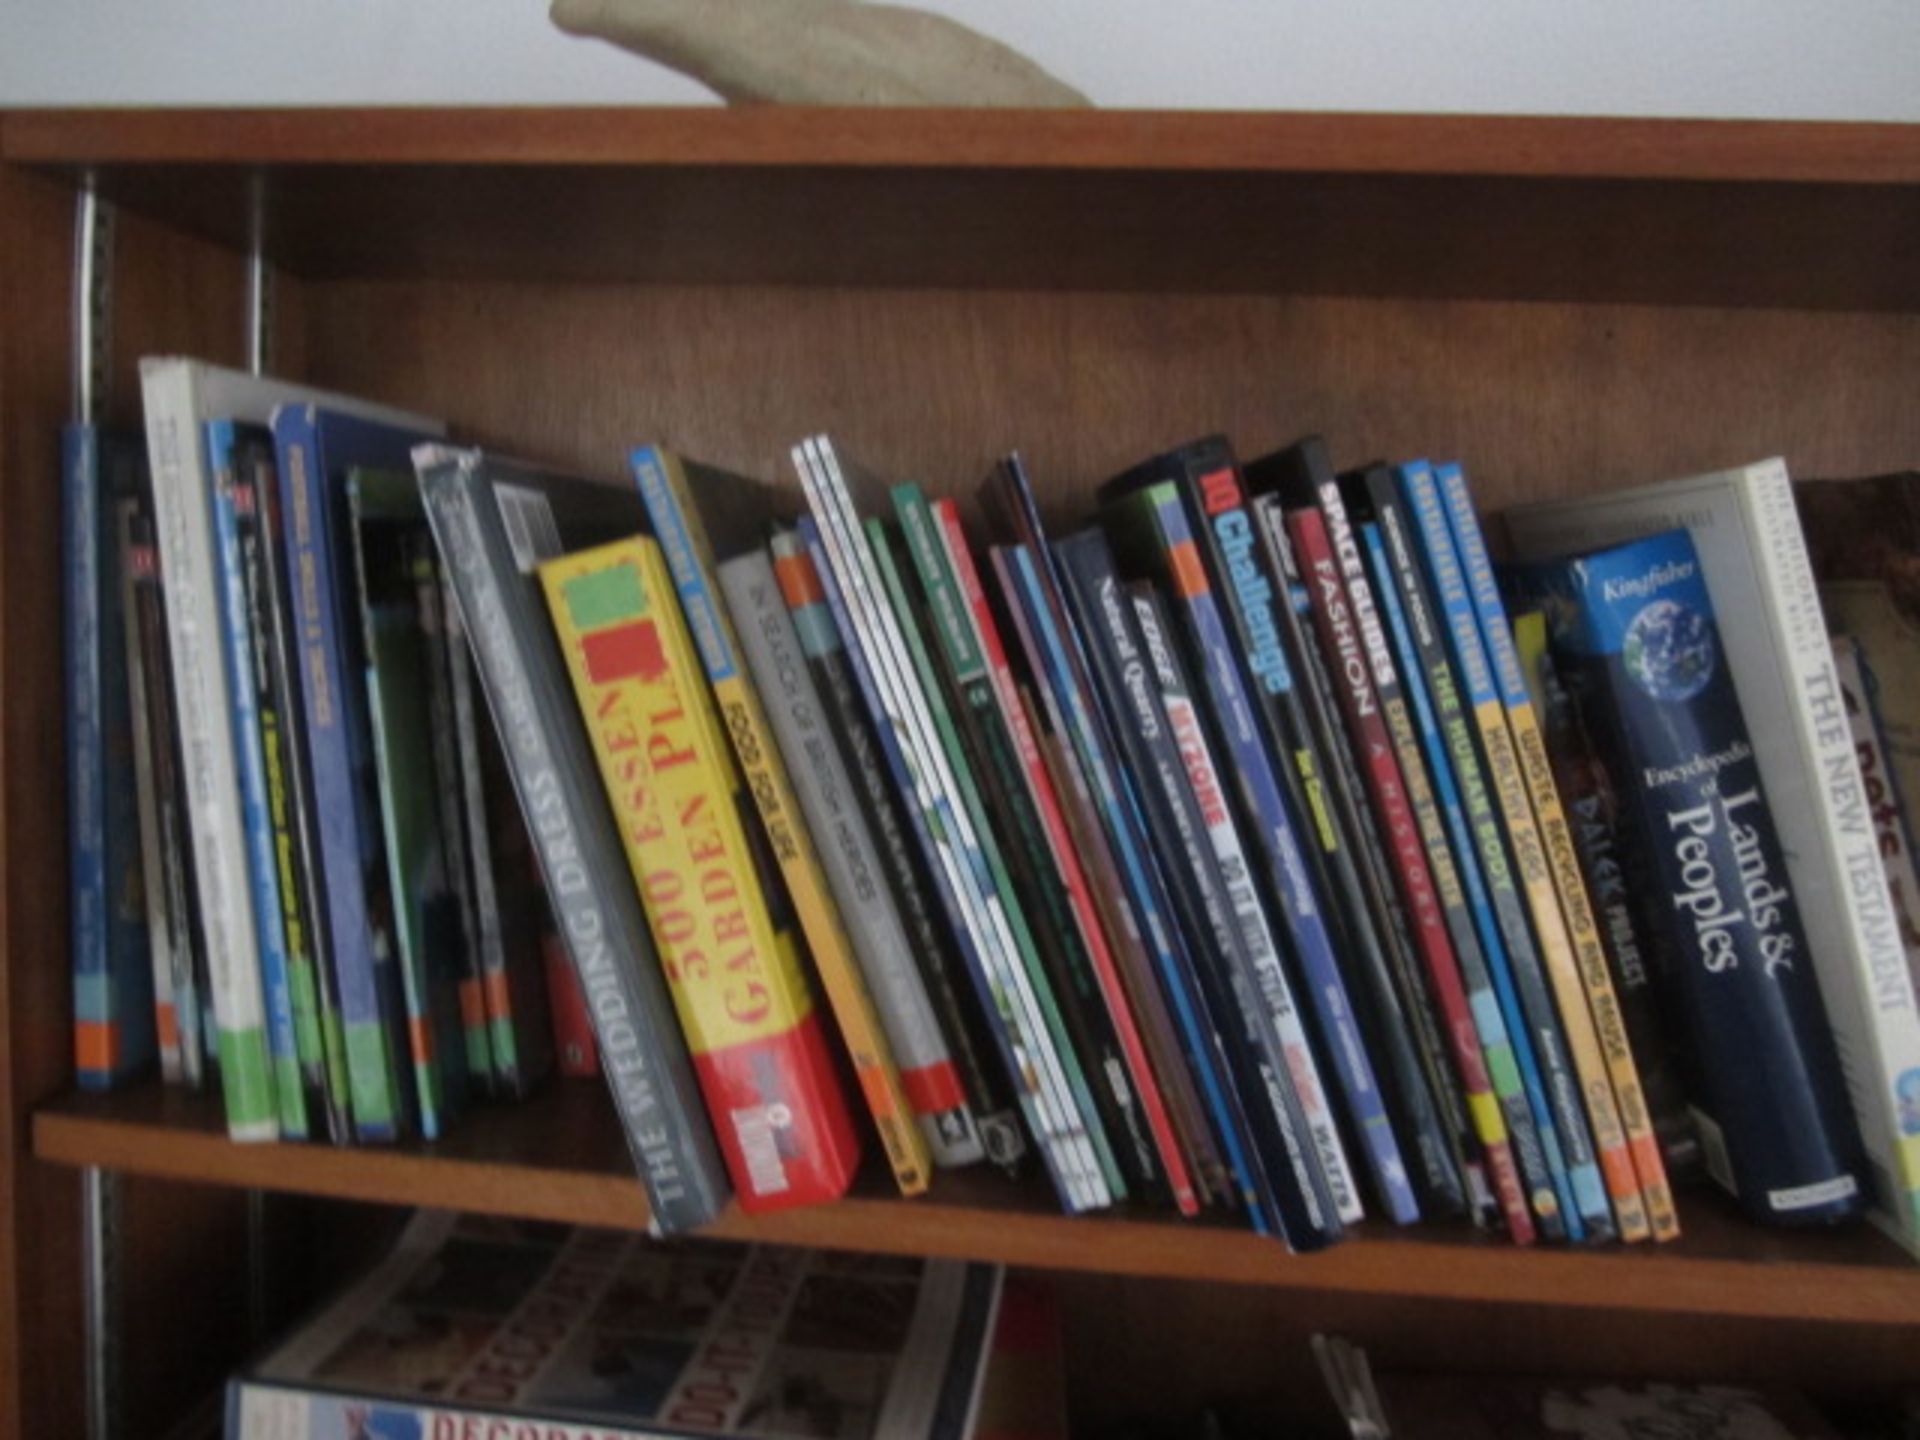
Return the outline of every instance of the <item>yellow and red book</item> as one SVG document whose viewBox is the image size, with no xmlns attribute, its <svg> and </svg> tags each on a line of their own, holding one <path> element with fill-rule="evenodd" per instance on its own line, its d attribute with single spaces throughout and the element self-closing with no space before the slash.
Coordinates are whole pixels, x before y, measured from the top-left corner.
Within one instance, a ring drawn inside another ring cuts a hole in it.
<svg viewBox="0 0 1920 1440">
<path fill-rule="evenodd" d="M 637 536 L 546 563 L 539 573 L 609 798 L 721 1148 L 743 1209 L 754 1212 L 828 1200 L 845 1192 L 859 1161 L 859 1144 L 818 1011 L 808 988 L 782 890 L 758 831 L 658 544 Z"/>
</svg>

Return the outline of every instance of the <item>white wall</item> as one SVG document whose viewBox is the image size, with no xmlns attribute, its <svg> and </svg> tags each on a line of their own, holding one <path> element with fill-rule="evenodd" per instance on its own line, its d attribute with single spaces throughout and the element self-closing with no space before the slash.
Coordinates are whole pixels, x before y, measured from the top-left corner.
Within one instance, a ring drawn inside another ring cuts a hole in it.
<svg viewBox="0 0 1920 1440">
<path fill-rule="evenodd" d="M 1016 46 L 1103 105 L 1120 107 L 1273 108 L 1920 120 L 1920 0 L 924 0 L 926 4 Z M 0 0 L 0 104 L 691 103 L 708 98 L 702 88 L 644 61 L 552 29 L 542 0 Z"/>
</svg>

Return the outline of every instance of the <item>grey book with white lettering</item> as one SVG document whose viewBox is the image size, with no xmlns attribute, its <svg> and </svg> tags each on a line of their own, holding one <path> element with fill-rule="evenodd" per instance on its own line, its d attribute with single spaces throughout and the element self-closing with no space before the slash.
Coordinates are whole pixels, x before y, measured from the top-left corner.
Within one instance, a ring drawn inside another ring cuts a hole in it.
<svg viewBox="0 0 1920 1440">
<path fill-rule="evenodd" d="M 635 491 L 525 468 L 477 450 L 421 445 L 413 454 L 434 538 L 453 588 L 562 936 L 591 1015 L 604 1071 L 648 1197 L 656 1233 L 690 1230 L 714 1218 L 729 1199 L 729 1189 L 685 1044 L 534 571 L 541 561 L 645 530 L 645 507 Z"/>
</svg>

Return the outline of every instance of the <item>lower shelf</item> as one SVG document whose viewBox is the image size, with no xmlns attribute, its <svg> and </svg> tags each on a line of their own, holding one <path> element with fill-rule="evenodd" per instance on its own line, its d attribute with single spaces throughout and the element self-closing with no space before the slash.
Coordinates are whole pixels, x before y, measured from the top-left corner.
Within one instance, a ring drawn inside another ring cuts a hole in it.
<svg viewBox="0 0 1920 1440">
<path fill-rule="evenodd" d="M 735 1239 L 992 1260 L 1019 1266 L 1317 1291 L 1683 1315 L 1854 1323 L 1920 1331 L 1920 1268 L 1891 1242 L 1867 1227 L 1800 1235 L 1747 1225 L 1717 1194 L 1695 1193 L 1682 1198 L 1683 1239 L 1663 1247 L 1521 1250 L 1462 1228 L 1425 1226 L 1406 1233 L 1366 1226 L 1358 1237 L 1319 1255 L 1300 1256 L 1228 1224 L 1188 1223 L 1146 1210 L 1072 1219 L 1060 1215 L 1045 1187 L 975 1170 L 937 1176 L 931 1195 L 908 1201 L 887 1193 L 885 1175 L 876 1171 L 841 1203 L 753 1218 L 729 1210 L 710 1232 Z M 172 1092 L 155 1083 L 111 1095 L 73 1095 L 42 1108 L 34 1118 L 34 1151 L 43 1160 L 177 1180 L 407 1206 L 438 1206 L 588 1225 L 641 1229 L 649 1216 L 606 1097 L 597 1083 L 556 1083 L 525 1104 L 474 1110 L 444 1142 L 348 1150 L 321 1145 L 238 1145 L 227 1140 L 217 1099 Z"/>
</svg>

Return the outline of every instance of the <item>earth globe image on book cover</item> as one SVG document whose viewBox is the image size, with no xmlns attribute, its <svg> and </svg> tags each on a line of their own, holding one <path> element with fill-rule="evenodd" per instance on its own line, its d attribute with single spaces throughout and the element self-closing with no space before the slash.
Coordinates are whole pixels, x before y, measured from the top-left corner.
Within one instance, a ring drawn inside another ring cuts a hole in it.
<svg viewBox="0 0 1920 1440">
<path fill-rule="evenodd" d="M 1640 609 L 1628 625 L 1621 654 L 1628 675 L 1652 699 L 1670 703 L 1684 703 L 1700 693 L 1712 677 L 1716 660 L 1716 650 L 1712 629 L 1703 615 L 1679 602 L 1661 598 Z"/>
</svg>

